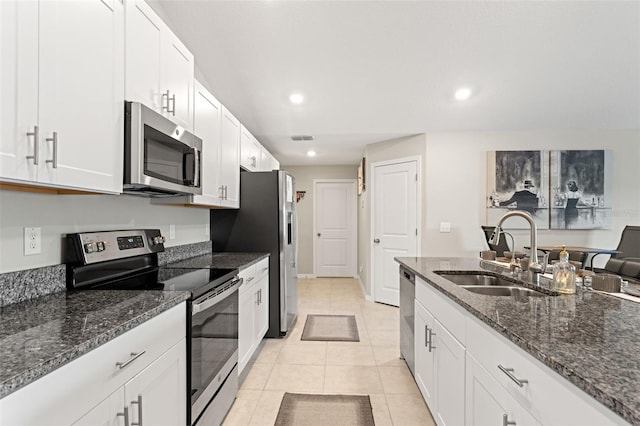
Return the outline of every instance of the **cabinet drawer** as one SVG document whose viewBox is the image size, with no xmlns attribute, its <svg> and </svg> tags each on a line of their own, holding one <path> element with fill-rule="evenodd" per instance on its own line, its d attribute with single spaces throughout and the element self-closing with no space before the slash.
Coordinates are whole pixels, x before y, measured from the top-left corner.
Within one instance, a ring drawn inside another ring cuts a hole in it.
<svg viewBox="0 0 640 426">
<path fill-rule="evenodd" d="M 540 362 L 489 327 L 474 318 L 467 317 L 467 350 L 512 396 L 517 402 L 543 424 L 584 425 L 621 424 L 627 423 L 621 418 L 554 371 Z M 497 366 L 513 370 L 508 372 L 516 379 L 528 381 L 520 386 Z"/>
<path fill-rule="evenodd" d="M 460 342 L 465 346 L 465 323 L 464 319 L 467 314 L 465 310 L 442 294 L 436 290 L 429 284 L 419 277 L 416 277 L 416 299 L 425 306 L 442 325 Z"/>
<path fill-rule="evenodd" d="M 243 287 L 246 288 L 250 286 L 256 282 L 256 266 L 257 265 L 253 264 L 239 271 L 239 277 L 243 279 L 241 287 L 240 286 L 241 292 Z"/>
<path fill-rule="evenodd" d="M 0 402 L 1 424 L 44 425 L 70 424 L 79 418 L 86 412 L 119 388 L 174 345 L 184 339 L 186 334 L 186 305 L 182 303 L 123 334 L 4 398 Z M 140 353 L 145 352 L 125 366 L 118 367 L 115 363 L 123 363 L 132 359 L 132 353 Z"/>
</svg>

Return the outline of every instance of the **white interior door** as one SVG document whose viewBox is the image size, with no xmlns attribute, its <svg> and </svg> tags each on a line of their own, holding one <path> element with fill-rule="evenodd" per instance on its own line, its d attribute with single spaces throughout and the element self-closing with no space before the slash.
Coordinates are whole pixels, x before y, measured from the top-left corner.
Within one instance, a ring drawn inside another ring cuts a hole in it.
<svg viewBox="0 0 640 426">
<path fill-rule="evenodd" d="M 315 275 L 324 277 L 355 276 L 356 252 L 356 180 L 328 181 L 314 181 L 314 207 L 315 229 L 314 245 L 315 261 Z"/>
<path fill-rule="evenodd" d="M 394 257 L 416 256 L 418 252 L 418 190 L 417 159 L 389 164 L 374 165 L 373 200 L 373 230 L 372 234 L 373 242 L 373 248 L 372 265 L 375 301 L 397 306 L 399 305 L 399 279 L 398 264 L 394 261 Z"/>
</svg>

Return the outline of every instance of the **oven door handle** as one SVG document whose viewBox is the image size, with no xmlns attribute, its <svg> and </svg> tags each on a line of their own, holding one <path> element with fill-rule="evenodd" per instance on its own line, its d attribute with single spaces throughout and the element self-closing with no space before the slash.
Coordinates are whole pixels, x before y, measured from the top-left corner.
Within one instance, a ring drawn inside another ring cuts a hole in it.
<svg viewBox="0 0 640 426">
<path fill-rule="evenodd" d="M 225 298 L 231 293 L 238 290 L 243 280 L 242 278 L 237 278 L 232 281 L 230 287 L 226 289 L 221 293 L 217 295 L 213 296 L 205 296 L 201 298 L 197 301 L 192 304 L 192 316 L 202 311 L 207 309 L 212 306 L 221 301 Z"/>
</svg>

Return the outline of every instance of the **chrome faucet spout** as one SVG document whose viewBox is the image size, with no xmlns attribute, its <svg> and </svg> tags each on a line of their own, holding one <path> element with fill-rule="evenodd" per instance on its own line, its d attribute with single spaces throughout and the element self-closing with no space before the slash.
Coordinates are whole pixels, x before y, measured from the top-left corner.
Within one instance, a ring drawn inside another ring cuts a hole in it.
<svg viewBox="0 0 640 426">
<path fill-rule="evenodd" d="M 506 213 L 499 219 L 492 237 L 492 243 L 497 244 L 501 227 L 504 221 L 511 217 L 520 217 L 526 220 L 530 227 L 530 239 L 531 261 L 529 265 L 529 270 L 539 273 L 543 272 L 546 268 L 546 261 L 544 266 L 538 262 L 537 251 L 537 227 L 531 215 L 527 212 L 519 210 L 515 210 Z M 512 248 L 515 252 L 515 247 Z"/>
</svg>

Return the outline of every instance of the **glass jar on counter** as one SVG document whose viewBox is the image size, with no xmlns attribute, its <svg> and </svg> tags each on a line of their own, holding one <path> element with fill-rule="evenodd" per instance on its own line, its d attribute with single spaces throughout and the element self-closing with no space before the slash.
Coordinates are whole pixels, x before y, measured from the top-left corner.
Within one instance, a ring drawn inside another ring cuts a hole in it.
<svg viewBox="0 0 640 426">
<path fill-rule="evenodd" d="M 569 254 L 566 250 L 566 246 L 563 246 L 563 248 L 559 255 L 559 262 L 555 263 L 553 270 L 553 279 L 551 285 L 552 290 L 554 290 L 564 294 L 575 294 L 576 290 L 576 267 L 569 262 Z"/>
</svg>

